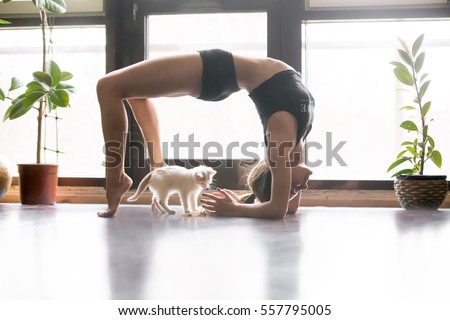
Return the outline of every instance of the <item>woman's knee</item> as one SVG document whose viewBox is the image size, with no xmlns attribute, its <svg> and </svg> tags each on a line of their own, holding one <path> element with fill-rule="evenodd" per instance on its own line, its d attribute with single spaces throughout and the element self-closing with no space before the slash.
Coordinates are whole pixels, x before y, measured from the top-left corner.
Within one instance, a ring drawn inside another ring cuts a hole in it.
<svg viewBox="0 0 450 320">
<path fill-rule="evenodd" d="M 114 98 L 121 99 L 121 95 L 115 79 L 114 76 L 108 75 L 104 76 L 98 80 L 96 88 L 97 94 L 99 100 L 106 98 Z"/>
</svg>

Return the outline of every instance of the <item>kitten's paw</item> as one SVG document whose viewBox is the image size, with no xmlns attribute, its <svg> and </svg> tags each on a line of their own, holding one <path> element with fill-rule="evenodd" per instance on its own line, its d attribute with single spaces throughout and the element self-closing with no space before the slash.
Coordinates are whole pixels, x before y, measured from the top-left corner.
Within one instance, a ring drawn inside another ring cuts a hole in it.
<svg viewBox="0 0 450 320">
<path fill-rule="evenodd" d="M 176 214 L 176 210 L 169 210 L 168 213 L 171 214 Z"/>
<path fill-rule="evenodd" d="M 202 211 L 201 210 L 197 208 L 198 209 L 196 209 L 192 211 L 190 211 L 189 215 L 193 217 L 197 217 L 202 215 Z"/>
</svg>

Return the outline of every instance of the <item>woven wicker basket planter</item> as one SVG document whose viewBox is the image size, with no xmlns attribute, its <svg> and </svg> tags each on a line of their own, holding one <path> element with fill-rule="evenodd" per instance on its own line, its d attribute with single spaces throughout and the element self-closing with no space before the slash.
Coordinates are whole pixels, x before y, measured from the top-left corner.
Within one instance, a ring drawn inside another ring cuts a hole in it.
<svg viewBox="0 0 450 320">
<path fill-rule="evenodd" d="M 396 195 L 402 207 L 407 210 L 420 209 L 428 209 L 437 210 L 445 199 L 448 191 L 448 183 L 445 176 L 423 176 L 423 181 L 420 176 L 412 176 L 410 177 L 398 177 L 399 180 L 394 181 L 394 187 Z"/>
</svg>

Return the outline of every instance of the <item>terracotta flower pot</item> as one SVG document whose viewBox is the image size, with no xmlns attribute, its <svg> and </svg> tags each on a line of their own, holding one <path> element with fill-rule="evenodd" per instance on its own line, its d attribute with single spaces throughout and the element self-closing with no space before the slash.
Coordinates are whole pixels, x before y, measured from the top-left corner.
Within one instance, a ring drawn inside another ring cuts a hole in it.
<svg viewBox="0 0 450 320">
<path fill-rule="evenodd" d="M 5 164 L 0 161 L 0 199 L 7 193 L 11 185 L 12 179 L 8 169 Z"/>
<path fill-rule="evenodd" d="M 56 203 L 56 194 L 58 182 L 58 165 L 54 164 L 18 164 L 19 174 L 20 192 L 21 204 L 32 205 L 43 204 L 50 205 Z"/>
</svg>

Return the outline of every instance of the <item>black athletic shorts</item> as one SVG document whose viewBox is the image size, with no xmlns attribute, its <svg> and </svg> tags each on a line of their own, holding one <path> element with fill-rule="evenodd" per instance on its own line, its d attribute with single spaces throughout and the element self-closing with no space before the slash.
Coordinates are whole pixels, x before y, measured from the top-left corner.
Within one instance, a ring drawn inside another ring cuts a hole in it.
<svg viewBox="0 0 450 320">
<path fill-rule="evenodd" d="M 239 91 L 240 89 L 237 84 L 235 68 L 232 54 L 230 52 L 219 49 L 213 49 L 200 51 L 199 50 L 203 63 L 202 90 L 199 99 L 207 101 L 219 101 L 224 99 L 233 93 Z"/>
</svg>

